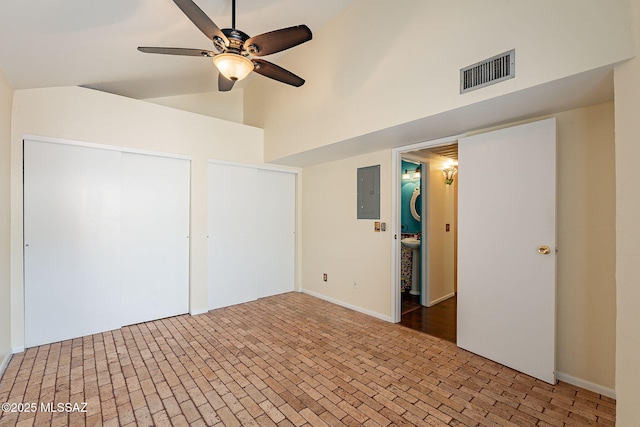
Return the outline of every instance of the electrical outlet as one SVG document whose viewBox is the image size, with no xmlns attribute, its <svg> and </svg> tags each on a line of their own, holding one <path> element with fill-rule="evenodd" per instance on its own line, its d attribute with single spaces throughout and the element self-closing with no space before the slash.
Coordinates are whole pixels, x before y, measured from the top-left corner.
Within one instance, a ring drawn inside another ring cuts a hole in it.
<svg viewBox="0 0 640 427">
<path fill-rule="evenodd" d="M 323 276 L 323 281 L 326 282 L 328 281 L 328 277 L 326 273 L 324 273 Z"/>
</svg>

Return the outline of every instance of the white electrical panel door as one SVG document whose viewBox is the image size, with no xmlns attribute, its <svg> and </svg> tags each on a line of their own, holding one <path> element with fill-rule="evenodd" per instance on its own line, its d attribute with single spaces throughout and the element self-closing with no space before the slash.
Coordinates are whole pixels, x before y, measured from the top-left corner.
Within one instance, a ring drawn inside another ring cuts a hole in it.
<svg viewBox="0 0 640 427">
<path fill-rule="evenodd" d="M 257 170 L 254 168 L 214 163 L 209 163 L 208 171 L 208 308 L 213 309 L 255 300 L 257 295 L 258 266 L 256 260 L 257 246 L 260 239 L 255 221 L 257 206 L 256 197 Z"/>
<path fill-rule="evenodd" d="M 296 177 L 294 173 L 266 170 L 258 170 L 257 176 L 256 215 L 255 221 L 257 228 L 256 236 L 260 237 L 256 240 L 257 256 L 255 262 L 259 272 L 257 284 L 258 297 L 263 297 L 293 291 L 294 287 L 295 255 L 295 205 Z"/>
<path fill-rule="evenodd" d="M 120 327 L 120 212 L 121 190 L 120 179 L 121 152 L 32 141 L 24 141 L 24 214 L 25 346 L 29 347 L 78 337 Z"/>
<path fill-rule="evenodd" d="M 122 231 L 121 235 L 122 249 L 122 289 L 121 320 L 123 325 L 127 325 L 187 313 L 189 309 L 189 204 L 190 160 L 128 153 L 122 153 Z"/>
</svg>

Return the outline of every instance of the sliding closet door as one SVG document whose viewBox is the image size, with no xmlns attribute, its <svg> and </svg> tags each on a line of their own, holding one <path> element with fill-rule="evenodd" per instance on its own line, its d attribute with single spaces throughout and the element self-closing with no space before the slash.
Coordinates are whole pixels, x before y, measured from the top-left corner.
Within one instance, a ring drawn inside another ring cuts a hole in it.
<svg viewBox="0 0 640 427">
<path fill-rule="evenodd" d="M 189 284 L 189 218 L 190 164 L 188 160 L 122 152 L 118 150 L 43 142 L 25 141 L 24 191 L 25 275 L 25 345 L 29 347 L 111 330 L 130 324 L 171 316 L 188 312 Z"/>
<path fill-rule="evenodd" d="M 189 308 L 189 200 L 190 164 L 189 160 L 127 153 L 122 153 L 122 295 L 121 320 L 123 325 L 132 324 L 187 313 Z"/>
<path fill-rule="evenodd" d="M 295 174 L 286 172 L 267 170 L 257 170 L 256 218 L 257 234 L 260 238 L 256 240 L 257 257 L 256 264 L 260 273 L 257 282 L 258 297 L 263 297 L 293 291 L 294 287 L 295 252 Z"/>
<path fill-rule="evenodd" d="M 120 327 L 119 315 L 120 305 L 120 181 L 113 178 L 120 176 L 120 152 L 42 142 L 24 141 L 24 241 L 25 307 L 25 346 L 29 347 L 77 337 Z"/>
<path fill-rule="evenodd" d="M 217 308 L 254 300 L 258 298 L 294 290 L 295 242 L 295 174 L 291 173 L 261 169 L 251 166 L 209 163 L 208 213 L 209 235 L 208 269 L 209 283 L 209 309 Z"/>
<path fill-rule="evenodd" d="M 255 221 L 256 211 L 259 207 L 256 203 L 256 191 L 257 169 L 248 167 L 241 167 L 223 164 L 212 163 L 208 164 L 208 226 L 209 230 L 208 249 L 208 309 L 214 309 L 257 299 L 257 290 L 256 286 L 258 265 L 255 260 L 256 246 L 260 238 Z"/>
</svg>

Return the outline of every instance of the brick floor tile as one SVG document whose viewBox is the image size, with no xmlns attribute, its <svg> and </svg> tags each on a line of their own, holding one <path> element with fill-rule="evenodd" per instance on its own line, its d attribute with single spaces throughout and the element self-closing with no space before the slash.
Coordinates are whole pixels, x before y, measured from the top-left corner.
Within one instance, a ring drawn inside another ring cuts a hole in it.
<svg viewBox="0 0 640 427">
<path fill-rule="evenodd" d="M 550 385 L 456 347 L 454 344 L 358 313 L 300 293 L 289 293 L 208 312 L 197 316 L 183 315 L 125 327 L 117 330 L 31 348 L 12 357 L 0 381 L 0 401 L 21 402 L 88 402 L 88 413 L 0 413 L 0 426 L 169 426 L 298 426 L 487 426 L 614 426 L 616 400 L 563 382 Z"/>
</svg>

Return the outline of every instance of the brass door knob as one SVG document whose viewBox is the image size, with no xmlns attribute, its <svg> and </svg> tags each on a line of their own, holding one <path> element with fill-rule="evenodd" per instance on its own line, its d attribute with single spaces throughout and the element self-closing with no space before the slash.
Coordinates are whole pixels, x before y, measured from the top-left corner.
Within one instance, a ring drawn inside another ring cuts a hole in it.
<svg viewBox="0 0 640 427">
<path fill-rule="evenodd" d="M 551 250 L 549 246 L 540 246 L 538 249 L 538 251 L 540 254 L 547 255 L 551 253 Z"/>
</svg>

